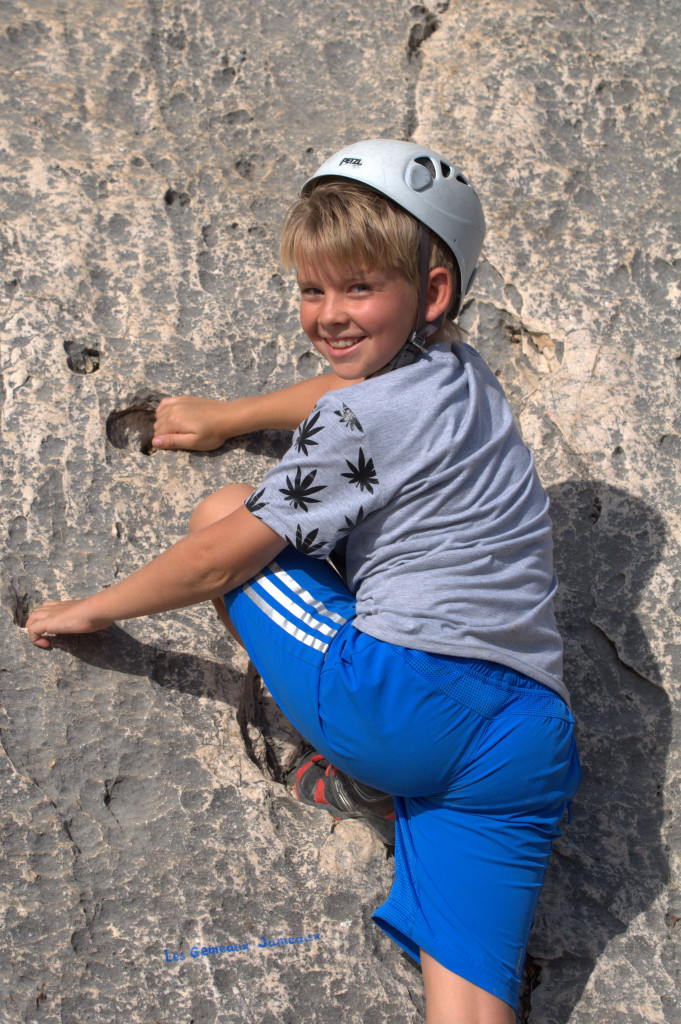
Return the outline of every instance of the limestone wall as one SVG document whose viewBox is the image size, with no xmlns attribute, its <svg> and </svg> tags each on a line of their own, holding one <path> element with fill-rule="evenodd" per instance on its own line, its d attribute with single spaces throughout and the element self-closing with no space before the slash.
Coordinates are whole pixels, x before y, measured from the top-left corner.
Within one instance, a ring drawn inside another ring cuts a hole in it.
<svg viewBox="0 0 681 1024">
<path fill-rule="evenodd" d="M 533 931 L 521 1017 L 533 1024 L 627 1024 L 678 1021 L 681 920 L 679 805 L 679 494 L 681 350 L 679 335 L 679 23 L 679 0 L 561 3 L 556 0 L 415 6 L 402 0 L 234 0 L 60 0 L 6 0 L 0 11 L 0 214 L 2 338 L 2 661 L 0 673 L 0 873 L 2 1022 L 138 1024 L 422 1021 L 420 973 L 368 919 L 391 885 L 392 858 L 360 823 L 341 824 L 296 804 L 281 783 L 302 742 L 275 709 L 246 661 L 203 606 L 129 624 L 40 653 L 20 628 L 31 605 L 47 597 L 77 596 L 114 582 L 179 537 L 196 502 L 226 481 L 255 481 L 286 448 L 286 435 L 262 434 L 207 454 L 148 453 L 152 409 L 160 395 L 186 392 L 228 398 L 282 385 L 320 370 L 297 325 L 294 285 L 277 264 L 277 234 L 283 212 L 308 173 L 343 143 L 376 135 L 414 139 L 444 150 L 471 178 L 483 199 L 489 227 L 482 267 L 461 321 L 504 384 L 552 501 L 567 677 L 578 722 L 585 777 L 568 827 L 558 843 Z M 264 937 L 309 940 L 259 947 Z M 194 958 L 191 949 L 234 948 Z"/>
</svg>

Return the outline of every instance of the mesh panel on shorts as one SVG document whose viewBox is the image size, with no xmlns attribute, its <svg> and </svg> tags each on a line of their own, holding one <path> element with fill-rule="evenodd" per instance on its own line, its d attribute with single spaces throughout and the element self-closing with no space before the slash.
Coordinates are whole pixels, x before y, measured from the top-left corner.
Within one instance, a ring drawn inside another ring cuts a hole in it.
<svg viewBox="0 0 681 1024">
<path fill-rule="evenodd" d="M 449 657 L 411 649 L 403 648 L 401 652 L 404 659 L 411 668 L 453 699 L 487 718 L 493 718 L 503 710 L 505 714 L 532 715 L 571 720 L 570 710 L 560 697 L 544 685 L 503 666 L 490 662 L 479 662 L 473 659 Z"/>
</svg>

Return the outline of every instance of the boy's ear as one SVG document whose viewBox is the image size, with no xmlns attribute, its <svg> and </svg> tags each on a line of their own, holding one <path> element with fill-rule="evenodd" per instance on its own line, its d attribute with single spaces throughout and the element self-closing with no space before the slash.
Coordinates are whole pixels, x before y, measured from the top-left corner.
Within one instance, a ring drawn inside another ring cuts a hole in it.
<svg viewBox="0 0 681 1024">
<path fill-rule="evenodd" d="M 432 322 L 447 310 L 452 297 L 453 283 L 450 271 L 443 267 L 436 267 L 429 272 L 425 316 L 425 322 Z"/>
</svg>

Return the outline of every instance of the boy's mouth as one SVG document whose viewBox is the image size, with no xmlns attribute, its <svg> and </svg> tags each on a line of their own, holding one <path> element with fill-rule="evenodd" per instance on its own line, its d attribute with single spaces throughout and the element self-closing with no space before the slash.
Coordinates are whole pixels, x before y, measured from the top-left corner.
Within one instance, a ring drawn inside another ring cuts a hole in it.
<svg viewBox="0 0 681 1024">
<path fill-rule="evenodd" d="M 345 338 L 325 338 L 324 340 L 327 345 L 334 349 L 346 349 L 353 346 L 362 340 L 364 336 L 359 337 Z"/>
</svg>

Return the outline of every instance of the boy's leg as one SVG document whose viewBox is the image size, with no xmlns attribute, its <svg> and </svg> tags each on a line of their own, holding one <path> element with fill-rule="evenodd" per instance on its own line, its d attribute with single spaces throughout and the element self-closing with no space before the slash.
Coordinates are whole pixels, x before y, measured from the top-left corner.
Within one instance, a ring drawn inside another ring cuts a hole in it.
<svg viewBox="0 0 681 1024">
<path fill-rule="evenodd" d="M 236 511 L 245 501 L 253 491 L 253 487 L 238 482 L 224 486 L 200 502 L 191 516 L 189 524 L 189 533 L 201 529 Z"/>
<path fill-rule="evenodd" d="M 314 762 L 322 756 L 316 758 L 307 753 L 293 771 L 291 779 L 297 798 L 303 802 L 322 806 L 337 817 L 359 817 L 365 819 L 387 845 L 394 845 L 394 814 L 392 810 L 392 797 L 374 790 L 369 793 L 349 776 L 339 772 L 325 761 L 330 777 L 330 783 L 338 783 L 340 799 L 336 801 L 329 791 L 329 787 L 319 785 L 319 779 L 311 794 L 305 794 L 311 780 L 307 775 L 304 781 L 300 778 L 306 761 L 316 769 Z M 199 530 L 232 513 L 252 494 L 253 488 L 242 484 L 230 484 L 212 494 L 198 505 L 190 520 L 189 531 Z M 244 647 L 246 646 L 230 619 L 223 600 L 213 600 L 213 604 L 218 616 L 232 636 Z M 340 573 L 340 568 L 335 565 L 336 571 Z"/>
<path fill-rule="evenodd" d="M 326 654 L 334 637 L 355 617 L 355 599 L 331 565 L 286 547 L 277 559 L 244 585 L 213 601 L 218 616 L 228 630 L 247 651 L 273 697 L 293 724 L 309 743 L 323 751 L 327 757 L 331 753 L 319 722 L 318 703 L 319 675 L 326 661 Z M 243 504 L 254 489 L 242 484 L 233 484 L 222 488 L 200 503 L 190 519 L 189 531 L 200 530 L 229 515 Z"/>
<path fill-rule="evenodd" d="M 426 1024 L 514 1024 L 515 1014 L 507 1003 L 452 972 L 440 964 L 421 949 L 421 963 L 426 999 Z"/>
</svg>

